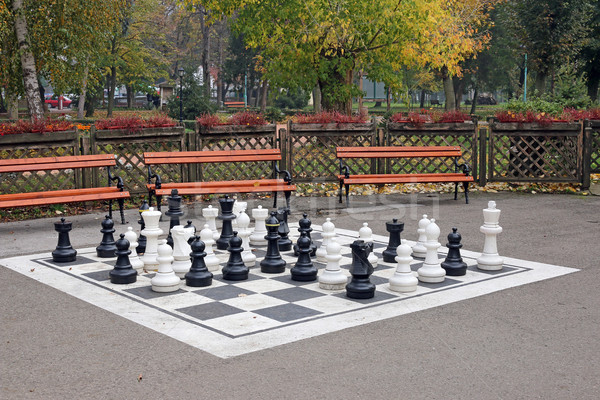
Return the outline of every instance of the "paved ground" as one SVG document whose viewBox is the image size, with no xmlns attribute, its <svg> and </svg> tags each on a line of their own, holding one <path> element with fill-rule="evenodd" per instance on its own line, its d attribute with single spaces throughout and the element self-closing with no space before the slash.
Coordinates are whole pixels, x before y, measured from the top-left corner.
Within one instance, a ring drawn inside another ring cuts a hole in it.
<svg viewBox="0 0 600 400">
<path fill-rule="evenodd" d="M 72 398 L 151 398 L 272 399 L 291 398 L 342 399 L 358 398 L 501 399 L 597 399 L 600 395 L 600 313 L 599 274 L 600 198 L 591 196 L 496 193 L 473 193 L 469 206 L 448 196 L 394 195 L 353 199 L 353 208 L 345 209 L 329 198 L 295 198 L 292 219 L 296 219 L 306 209 L 317 224 L 326 216 L 331 216 L 338 227 L 356 230 L 366 220 L 377 234 L 386 234 L 384 222 L 396 216 L 406 223 L 405 238 L 416 240 L 416 224 L 423 212 L 437 219 L 443 233 L 457 225 L 466 249 L 480 251 L 483 243 L 481 210 L 493 199 L 502 211 L 499 250 L 502 255 L 583 269 L 577 273 L 330 334 L 230 359 L 220 359 L 162 335 L 1 267 L 0 364 L 0 398 L 14 399 L 27 398 L 59 399 Z M 57 243 L 51 220 L 0 224 L 0 257 L 51 251 Z M 76 248 L 98 245 L 101 214 L 68 218 L 75 223 L 71 241 Z M 201 221 L 199 209 L 187 212 L 197 225 Z M 129 221 L 138 220 L 135 211 L 128 212 Z"/>
</svg>

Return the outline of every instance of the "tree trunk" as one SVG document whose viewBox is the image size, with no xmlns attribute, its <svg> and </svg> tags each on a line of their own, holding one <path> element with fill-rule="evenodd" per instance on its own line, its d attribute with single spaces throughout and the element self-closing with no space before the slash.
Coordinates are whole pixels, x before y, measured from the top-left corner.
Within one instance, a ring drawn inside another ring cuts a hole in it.
<svg viewBox="0 0 600 400">
<path fill-rule="evenodd" d="M 476 84 L 474 88 L 474 93 L 471 107 L 470 114 L 473 115 L 475 114 L 476 110 L 478 95 L 478 88 Z"/>
<path fill-rule="evenodd" d="M 211 91 L 210 84 L 210 72 L 209 68 L 210 60 L 210 52 L 209 54 L 210 46 L 210 26 L 205 22 L 204 6 L 200 13 L 200 20 L 202 35 L 202 49 L 201 64 L 203 68 L 203 77 L 204 93 L 207 98 L 210 98 Z"/>
<path fill-rule="evenodd" d="M 456 109 L 455 96 L 453 83 L 452 79 L 449 75 L 446 67 L 443 67 L 441 73 L 442 71 L 443 86 L 446 99 L 445 106 L 445 110 L 452 110 Z"/>
<path fill-rule="evenodd" d="M 135 107 L 135 96 L 134 91 L 132 85 L 126 85 L 127 97 L 127 108 L 131 108 L 130 109 Z"/>
<path fill-rule="evenodd" d="M 361 93 L 361 94 L 358 99 L 358 108 L 360 114 L 362 112 L 363 104 L 363 73 L 361 70 L 359 73 L 359 89 Z"/>
<path fill-rule="evenodd" d="M 322 111 L 322 107 L 320 86 L 318 85 L 313 88 L 313 105 L 314 111 L 315 113 L 319 113 Z"/>
<path fill-rule="evenodd" d="M 598 98 L 598 91 L 600 84 L 600 77 L 590 74 L 588 77 L 587 85 L 588 95 L 593 102 L 595 102 Z"/>
<path fill-rule="evenodd" d="M 81 93 L 79 97 L 78 106 L 77 119 L 84 119 L 85 104 L 85 100 L 87 91 L 87 81 L 89 72 L 89 68 L 88 64 L 89 60 L 89 55 L 86 60 L 86 65 L 84 71 L 82 80 Z"/>
<path fill-rule="evenodd" d="M 112 117 L 114 106 L 114 97 L 116 85 L 116 66 L 111 66 L 110 70 L 111 72 L 108 78 L 109 89 L 108 94 L 108 104 L 107 117 Z"/>
<path fill-rule="evenodd" d="M 460 108 L 462 100 L 462 96 L 464 88 L 465 83 L 463 79 L 457 77 L 453 77 L 453 84 L 455 99 L 455 108 L 460 111 Z"/>
<path fill-rule="evenodd" d="M 420 101 L 420 109 L 423 109 L 425 105 L 425 102 L 426 90 L 424 89 L 421 90 Z"/>
<path fill-rule="evenodd" d="M 223 43 L 222 36 L 218 34 L 218 70 L 219 70 L 217 78 L 217 103 L 218 107 L 221 107 L 223 103 L 223 85 L 222 72 L 224 64 L 223 49 Z"/>
<path fill-rule="evenodd" d="M 545 93 L 547 78 L 547 72 L 538 71 L 536 75 L 535 86 L 535 91 L 536 89 L 538 95 L 541 95 Z"/>
<path fill-rule="evenodd" d="M 5 94 L 7 95 L 5 96 L 6 100 L 8 113 L 8 119 L 15 120 L 19 119 L 18 112 L 18 98 L 16 94 L 12 93 L 7 89 Z"/>
<path fill-rule="evenodd" d="M 260 100 L 260 109 L 263 114 L 266 111 L 267 103 L 268 84 L 267 80 L 263 80 L 262 82 Z"/>
<path fill-rule="evenodd" d="M 21 62 L 21 68 L 31 122 L 39 119 L 43 119 L 44 115 L 43 107 L 39 97 L 39 87 L 37 78 L 37 74 L 34 55 L 30 49 L 28 34 L 28 28 L 23 7 L 23 0 L 13 0 L 13 12 L 15 16 L 15 20 L 14 27 L 17 39 Z"/>
<path fill-rule="evenodd" d="M 7 111 L 4 99 L 5 95 L 4 97 L 2 90 L 0 90 L 0 113 L 4 113 L 7 112 Z"/>
</svg>

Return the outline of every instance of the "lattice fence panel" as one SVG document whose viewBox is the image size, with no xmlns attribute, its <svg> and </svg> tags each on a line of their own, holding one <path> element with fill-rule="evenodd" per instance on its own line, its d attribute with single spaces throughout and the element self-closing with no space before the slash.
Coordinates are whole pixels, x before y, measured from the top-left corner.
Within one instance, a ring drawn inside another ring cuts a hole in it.
<svg viewBox="0 0 600 400">
<path fill-rule="evenodd" d="M 600 125 L 594 121 L 592 125 L 591 144 L 592 149 L 591 150 L 591 166 L 590 173 L 600 173 Z"/>
</svg>

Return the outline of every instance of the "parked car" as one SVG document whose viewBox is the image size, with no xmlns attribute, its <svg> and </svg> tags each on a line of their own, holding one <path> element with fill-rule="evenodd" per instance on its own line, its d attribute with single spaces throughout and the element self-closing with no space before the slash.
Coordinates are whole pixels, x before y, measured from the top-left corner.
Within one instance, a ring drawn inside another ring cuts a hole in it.
<svg viewBox="0 0 600 400">
<path fill-rule="evenodd" d="M 60 98 L 55 94 L 45 98 L 45 103 L 49 105 L 47 106 L 50 108 L 57 108 L 59 104 L 59 99 L 62 99 L 63 107 L 63 108 L 68 107 L 70 107 L 72 101 L 66 97 L 62 96 L 60 96 Z"/>
</svg>

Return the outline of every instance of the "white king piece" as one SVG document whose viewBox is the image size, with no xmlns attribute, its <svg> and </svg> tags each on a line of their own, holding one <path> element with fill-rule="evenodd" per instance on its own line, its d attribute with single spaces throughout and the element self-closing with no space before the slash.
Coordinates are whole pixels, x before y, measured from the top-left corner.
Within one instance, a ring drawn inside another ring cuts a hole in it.
<svg viewBox="0 0 600 400">
<path fill-rule="evenodd" d="M 493 201 L 489 201 L 488 208 L 483 210 L 484 220 L 484 225 L 480 227 L 480 230 L 485 236 L 484 246 L 482 254 L 477 260 L 477 267 L 482 270 L 487 270 L 492 271 L 497 270 L 501 270 L 503 265 L 503 258 L 499 256 L 497 249 L 497 235 L 502 232 L 502 228 L 499 225 L 499 219 L 501 210 L 496 209 L 496 203 Z"/>
</svg>

